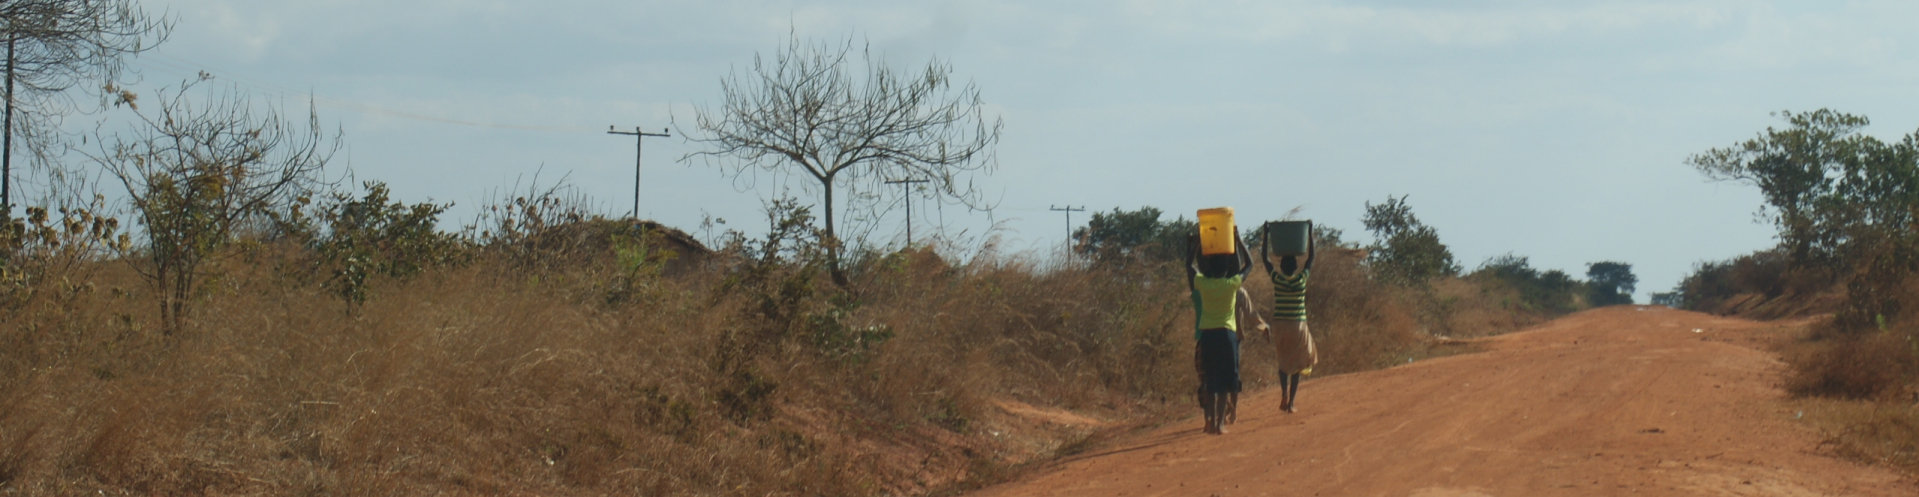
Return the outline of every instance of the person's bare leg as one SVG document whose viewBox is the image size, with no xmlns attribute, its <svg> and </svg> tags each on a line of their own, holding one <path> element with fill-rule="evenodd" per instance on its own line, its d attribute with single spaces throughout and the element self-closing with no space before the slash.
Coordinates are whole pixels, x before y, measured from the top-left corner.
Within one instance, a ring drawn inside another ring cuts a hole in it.
<svg viewBox="0 0 1919 497">
<path fill-rule="evenodd" d="M 1281 389 L 1281 407 L 1282 411 L 1290 412 L 1291 407 L 1290 400 L 1290 387 L 1288 382 L 1289 374 L 1282 370 L 1278 372 L 1278 383 Z"/>
<path fill-rule="evenodd" d="M 1286 398 L 1283 403 L 1285 412 L 1297 412 L 1297 403 L 1296 398 L 1298 393 L 1300 380 L 1303 375 L 1298 373 L 1289 374 L 1286 382 L 1291 385 L 1286 389 L 1284 394 Z"/>
<path fill-rule="evenodd" d="M 1227 431 L 1224 427 L 1224 423 L 1219 422 L 1223 419 L 1228 406 L 1227 404 L 1228 394 L 1222 393 L 1213 394 L 1215 403 L 1214 412 L 1218 414 L 1220 419 L 1215 420 L 1211 433 L 1217 435 L 1225 434 Z"/>
</svg>

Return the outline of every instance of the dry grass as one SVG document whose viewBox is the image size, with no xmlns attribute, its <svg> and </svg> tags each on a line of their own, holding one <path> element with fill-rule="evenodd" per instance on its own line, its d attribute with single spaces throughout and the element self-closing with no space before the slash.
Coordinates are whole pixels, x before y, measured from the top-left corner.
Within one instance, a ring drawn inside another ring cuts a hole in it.
<svg viewBox="0 0 1919 497">
<path fill-rule="evenodd" d="M 1800 339 L 1783 342 L 1779 349 L 1790 367 L 1785 387 L 1798 398 L 1803 418 L 1826 434 L 1829 447 L 1838 455 L 1870 463 L 1887 465 L 1912 474 L 1919 474 L 1919 321 L 1909 318 L 1878 319 L 1863 329 L 1847 327 L 1829 315 L 1802 332 Z M 1892 300 L 1905 303 L 1919 302 L 1919 279 L 1908 277 Z M 1845 296 L 1828 295 L 1822 300 L 1841 301 Z"/>
<path fill-rule="evenodd" d="M 1048 268 L 1014 257 L 987 255 L 956 266 L 927 250 L 862 260 L 844 291 L 802 264 L 755 265 L 720 256 L 684 278 L 632 271 L 602 253 L 539 269 L 483 257 L 464 267 L 434 269 L 412 280 L 376 282 L 367 304 L 351 311 L 317 284 L 285 271 L 291 254 L 261 250 L 227 261 L 185 330 L 170 337 L 157 333 L 154 296 L 120 263 L 94 261 L 65 281 L 43 279 L 0 320 L 0 494 L 453 495 L 834 495 L 920 494 L 993 480 L 1022 463 L 1072 450 L 1094 431 L 1023 419 L 996 406 L 999 399 L 1076 412 L 1122 426 L 1188 411 L 1192 310 L 1177 269 L 1150 265 L 1116 272 L 1076 267 Z M 1320 375 L 1385 367 L 1426 349 L 1408 294 L 1367 279 L 1355 258 L 1333 254 L 1316 267 L 1311 313 L 1322 352 Z M 1247 369 L 1255 387 L 1271 381 L 1271 358 L 1262 340 L 1247 341 Z M 1253 277 L 1254 299 L 1270 303 L 1270 285 Z"/>
<path fill-rule="evenodd" d="M 1896 468 L 1911 474 L 1919 474 L 1919 411 L 1910 403 L 1811 398 L 1798 401 L 1795 416 L 1802 416 L 1805 421 L 1820 430 L 1829 441 L 1824 447 L 1836 455 L 1872 464 L 1881 464 Z"/>
<path fill-rule="evenodd" d="M 1794 365 L 1786 387 L 1795 394 L 1805 396 L 1824 396 L 1849 399 L 1911 400 L 1912 380 L 1919 375 L 1919 348 L 1913 341 L 1914 334 L 1907 330 L 1887 331 L 1858 335 L 1840 336 L 1788 346 L 1786 356 L 1788 363 Z"/>
</svg>

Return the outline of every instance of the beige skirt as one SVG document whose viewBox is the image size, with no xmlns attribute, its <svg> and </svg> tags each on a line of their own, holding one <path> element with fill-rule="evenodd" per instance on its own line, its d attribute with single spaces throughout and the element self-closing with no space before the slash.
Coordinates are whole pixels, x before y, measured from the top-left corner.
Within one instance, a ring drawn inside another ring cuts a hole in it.
<svg viewBox="0 0 1919 497">
<path fill-rule="evenodd" d="M 1273 330 L 1277 354 L 1278 369 L 1283 373 L 1291 374 L 1309 370 L 1317 363 L 1317 352 L 1306 321 L 1298 321 L 1296 327 L 1286 325 L 1282 320 Z"/>
</svg>

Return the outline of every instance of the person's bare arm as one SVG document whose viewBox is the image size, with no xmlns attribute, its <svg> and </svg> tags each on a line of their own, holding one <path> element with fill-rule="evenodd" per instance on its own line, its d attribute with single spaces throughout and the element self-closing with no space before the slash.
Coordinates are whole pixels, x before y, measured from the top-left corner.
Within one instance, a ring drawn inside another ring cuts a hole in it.
<svg viewBox="0 0 1919 497">
<path fill-rule="evenodd" d="M 1309 240 L 1307 257 L 1302 267 L 1304 269 L 1310 270 L 1316 257 L 1316 237 L 1312 236 L 1311 230 L 1309 225 L 1308 242 Z"/>
<path fill-rule="evenodd" d="M 1237 269 L 1238 274 L 1243 278 L 1249 274 L 1253 268 L 1250 252 L 1245 245 L 1236 225 L 1234 228 L 1234 243 L 1236 247 L 1235 251 L 1239 266 Z"/>
<path fill-rule="evenodd" d="M 1267 339 L 1271 340 L 1270 327 L 1257 310 L 1252 302 L 1250 295 L 1244 287 L 1237 289 L 1236 309 L 1240 314 L 1241 320 L 1251 322 L 1257 323 L 1255 327 L 1257 331 L 1261 332 Z M 1249 316 L 1252 320 L 1246 320 Z"/>
<path fill-rule="evenodd" d="M 1186 275 L 1186 281 L 1189 286 L 1189 290 L 1196 291 L 1194 284 L 1194 280 L 1199 271 L 1196 265 L 1198 254 L 1200 250 L 1199 237 L 1197 233 L 1188 237 L 1187 249 L 1184 268 Z"/>
<path fill-rule="evenodd" d="M 1272 223 L 1268 222 L 1262 226 L 1261 230 L 1262 234 L 1260 241 L 1261 252 L 1260 261 L 1268 273 L 1274 273 L 1271 261 L 1270 245 L 1268 240 L 1269 236 L 1263 236 L 1271 232 L 1269 230 L 1273 229 Z"/>
</svg>

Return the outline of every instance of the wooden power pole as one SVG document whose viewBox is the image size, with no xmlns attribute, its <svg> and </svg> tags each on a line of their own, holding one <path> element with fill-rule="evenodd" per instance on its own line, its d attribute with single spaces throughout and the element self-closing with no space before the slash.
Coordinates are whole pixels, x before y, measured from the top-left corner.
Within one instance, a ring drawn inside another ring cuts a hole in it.
<svg viewBox="0 0 1919 497">
<path fill-rule="evenodd" d="M 5 72 L 5 84 L 4 137 L 0 139 L 5 144 L 0 144 L 0 218 L 10 217 L 12 212 L 11 196 L 11 145 L 14 104 L 15 54 L 15 38 L 10 25 L 7 35 L 7 56 Z"/>
<path fill-rule="evenodd" d="M 610 125 L 607 134 L 635 136 L 636 142 L 635 180 L 633 209 L 631 214 L 637 222 L 639 200 L 641 156 L 643 148 L 643 140 L 647 137 L 670 137 L 670 130 L 663 128 L 661 133 L 650 133 L 644 132 L 637 126 L 630 132 L 616 130 Z"/>
<path fill-rule="evenodd" d="M 921 179 L 913 179 L 911 180 L 894 180 L 884 181 L 885 184 L 900 184 L 905 192 L 903 198 L 906 203 L 906 244 L 909 248 L 913 245 L 911 225 L 912 218 L 911 209 L 912 205 L 911 198 L 911 184 L 925 183 L 929 180 Z"/>
<path fill-rule="evenodd" d="M 1073 212 L 1080 212 L 1085 210 L 1084 206 L 1075 207 L 1069 206 L 1064 207 L 1054 206 L 1049 206 L 1050 210 L 1055 211 L 1062 211 L 1066 213 L 1067 231 L 1066 243 L 1069 250 L 1071 249 L 1072 235 L 1072 230 L 1073 226 L 1070 219 Z"/>
</svg>

